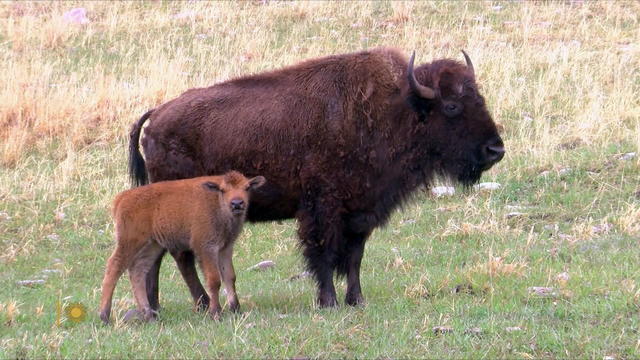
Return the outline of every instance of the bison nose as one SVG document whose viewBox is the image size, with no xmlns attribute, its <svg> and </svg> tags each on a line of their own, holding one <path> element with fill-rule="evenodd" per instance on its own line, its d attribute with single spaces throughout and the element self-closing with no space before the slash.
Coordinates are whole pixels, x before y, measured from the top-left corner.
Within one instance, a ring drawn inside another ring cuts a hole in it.
<svg viewBox="0 0 640 360">
<path fill-rule="evenodd" d="M 485 146 L 483 150 L 484 150 L 485 160 L 488 164 L 492 164 L 496 163 L 501 160 L 504 156 L 505 152 L 504 146 L 502 140 L 498 137 L 488 142 Z"/>
<path fill-rule="evenodd" d="M 231 206 L 232 210 L 240 210 L 244 208 L 244 200 L 240 199 L 235 199 L 231 200 Z"/>
</svg>

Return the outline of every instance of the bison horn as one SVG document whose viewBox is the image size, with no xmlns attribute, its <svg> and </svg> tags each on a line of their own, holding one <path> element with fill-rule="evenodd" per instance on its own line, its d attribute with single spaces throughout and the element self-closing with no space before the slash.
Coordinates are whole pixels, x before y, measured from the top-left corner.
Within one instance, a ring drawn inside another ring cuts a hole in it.
<svg viewBox="0 0 640 360">
<path fill-rule="evenodd" d="M 467 53 L 463 50 L 461 50 L 465 58 L 466 64 L 472 75 L 475 77 L 475 74 L 473 65 L 470 58 Z"/>
<path fill-rule="evenodd" d="M 415 50 L 410 59 L 407 72 L 409 85 L 411 90 L 418 94 L 423 98 L 428 99 L 433 99 L 436 97 L 435 92 L 432 88 L 419 84 L 414 74 L 414 68 Z"/>
</svg>

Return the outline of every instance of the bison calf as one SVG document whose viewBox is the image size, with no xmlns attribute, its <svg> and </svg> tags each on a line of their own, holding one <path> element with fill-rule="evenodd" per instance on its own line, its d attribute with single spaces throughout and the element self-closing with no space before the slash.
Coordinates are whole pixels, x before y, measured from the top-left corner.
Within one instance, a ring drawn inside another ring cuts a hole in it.
<svg viewBox="0 0 640 360">
<path fill-rule="evenodd" d="M 151 267 L 166 251 L 175 252 L 192 251 L 199 260 L 205 277 L 210 299 L 209 310 L 214 319 L 218 319 L 221 309 L 218 294 L 222 280 L 227 290 L 229 308 L 233 311 L 240 309 L 235 289 L 235 274 L 232 262 L 232 248 L 245 220 L 250 191 L 261 186 L 266 180 L 261 176 L 248 179 L 235 170 L 220 176 L 212 176 L 156 183 L 122 192 L 114 200 L 113 213 L 117 246 L 108 261 L 102 288 L 100 317 L 107 324 L 109 320 L 113 293 L 117 282 L 124 270 L 128 269 L 138 310 L 146 322 L 155 319 L 156 313 L 150 305 L 147 295 L 146 277 Z"/>
</svg>

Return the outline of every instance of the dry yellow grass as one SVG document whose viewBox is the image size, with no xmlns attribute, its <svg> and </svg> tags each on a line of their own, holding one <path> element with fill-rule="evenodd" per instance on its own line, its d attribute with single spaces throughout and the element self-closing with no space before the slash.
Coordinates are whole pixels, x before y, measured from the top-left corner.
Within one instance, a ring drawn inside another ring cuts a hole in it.
<svg viewBox="0 0 640 360">
<path fill-rule="evenodd" d="M 51 143 L 64 144 L 57 151 L 62 156 L 91 143 L 122 138 L 131 123 L 146 110 L 192 87 L 208 85 L 241 74 L 280 67 L 307 58 L 385 45 L 396 46 L 406 51 L 417 50 L 420 62 L 443 57 L 460 58 L 459 49 L 465 48 L 472 56 L 495 119 L 504 125 L 509 155 L 530 154 L 535 166 L 547 166 L 551 156 L 561 146 L 583 145 L 598 148 L 619 140 L 640 146 L 639 64 L 640 6 L 637 2 L 591 2 L 561 5 L 533 3 L 498 5 L 491 3 L 415 3 L 329 2 L 168 3 L 15 3 L 0 3 L 0 38 L 3 45 L 0 85 L 0 163 L 15 166 L 30 149 L 45 150 Z M 88 9 L 89 25 L 67 24 L 62 18 L 63 12 L 79 5 Z"/>
</svg>

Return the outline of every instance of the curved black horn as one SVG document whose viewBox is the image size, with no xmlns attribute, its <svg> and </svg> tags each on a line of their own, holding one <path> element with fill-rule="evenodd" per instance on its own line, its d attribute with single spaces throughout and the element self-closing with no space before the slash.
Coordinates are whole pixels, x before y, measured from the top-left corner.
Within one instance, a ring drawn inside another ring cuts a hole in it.
<svg viewBox="0 0 640 360">
<path fill-rule="evenodd" d="M 475 73 L 473 65 L 470 58 L 467 53 L 463 50 L 461 50 L 465 58 L 466 64 L 470 71 L 473 76 L 475 77 Z"/>
<path fill-rule="evenodd" d="M 415 50 L 410 59 L 408 66 L 407 73 L 409 85 L 411 90 L 415 92 L 423 98 L 430 99 L 435 99 L 435 91 L 429 87 L 419 84 L 414 74 L 414 68 Z"/>
</svg>

